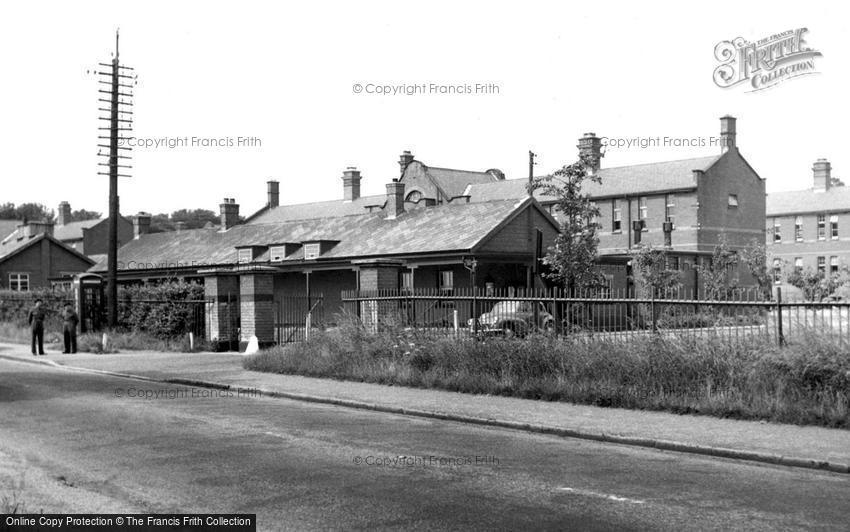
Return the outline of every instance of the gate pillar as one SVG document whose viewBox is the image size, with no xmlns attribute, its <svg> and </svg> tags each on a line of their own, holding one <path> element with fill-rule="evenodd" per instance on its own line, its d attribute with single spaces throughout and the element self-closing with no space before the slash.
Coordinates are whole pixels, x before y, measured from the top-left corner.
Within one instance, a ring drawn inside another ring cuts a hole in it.
<svg viewBox="0 0 850 532">
<path fill-rule="evenodd" d="M 204 278 L 204 284 L 205 298 L 207 302 L 208 324 L 206 334 L 207 340 L 224 350 L 238 350 L 240 293 L 239 278 L 235 275 L 213 274 Z"/>
<path fill-rule="evenodd" d="M 256 336 L 261 347 L 274 345 L 274 277 L 273 272 L 261 271 L 253 271 L 248 273 L 242 273 L 239 278 L 241 327 L 241 342 L 247 343 L 252 336 Z"/>
</svg>

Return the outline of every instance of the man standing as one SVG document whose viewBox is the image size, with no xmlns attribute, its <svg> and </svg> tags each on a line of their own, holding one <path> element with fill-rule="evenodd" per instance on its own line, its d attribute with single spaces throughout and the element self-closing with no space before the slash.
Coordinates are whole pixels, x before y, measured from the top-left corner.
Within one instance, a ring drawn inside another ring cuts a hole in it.
<svg viewBox="0 0 850 532">
<path fill-rule="evenodd" d="M 46 316 L 46 313 L 42 307 L 42 299 L 36 299 L 33 309 L 29 312 L 28 321 L 31 327 L 32 337 L 32 355 L 44 355 L 43 341 L 44 333 L 44 320 Z M 36 347 L 38 347 L 38 351 L 36 351 Z"/>
<path fill-rule="evenodd" d="M 63 353 L 67 354 L 71 353 L 72 354 L 77 352 L 77 326 L 79 319 L 71 304 L 66 304 L 62 315 L 64 324 L 63 326 L 64 338 L 64 349 Z"/>
</svg>

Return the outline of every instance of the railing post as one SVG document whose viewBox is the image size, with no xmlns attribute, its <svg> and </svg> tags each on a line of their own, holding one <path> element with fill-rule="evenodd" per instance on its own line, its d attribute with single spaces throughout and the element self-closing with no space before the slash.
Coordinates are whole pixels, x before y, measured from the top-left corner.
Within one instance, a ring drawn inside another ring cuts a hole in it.
<svg viewBox="0 0 850 532">
<path fill-rule="evenodd" d="M 780 347 L 785 346 L 785 341 L 783 328 L 782 311 L 782 294 L 781 287 L 777 287 L 777 299 L 776 304 L 777 316 L 777 320 L 778 342 Z"/>
<path fill-rule="evenodd" d="M 651 329 L 653 333 L 657 332 L 656 310 L 655 307 L 655 290 L 653 287 L 650 292 L 651 296 L 650 306 L 651 314 Z"/>
<path fill-rule="evenodd" d="M 477 287 L 473 285 L 472 300 L 472 318 L 473 338 L 477 339 L 478 328 L 477 295 Z M 473 277 L 474 279 L 474 272 Z"/>
</svg>

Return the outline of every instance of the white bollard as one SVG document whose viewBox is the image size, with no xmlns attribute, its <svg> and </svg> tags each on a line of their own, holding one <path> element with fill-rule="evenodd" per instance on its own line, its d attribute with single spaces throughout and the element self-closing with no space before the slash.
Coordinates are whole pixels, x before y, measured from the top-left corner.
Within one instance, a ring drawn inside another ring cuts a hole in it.
<svg viewBox="0 0 850 532">
<path fill-rule="evenodd" d="M 255 336 L 251 336 L 245 350 L 244 355 L 251 355 L 256 353 L 259 351 L 258 338 Z"/>
<path fill-rule="evenodd" d="M 189 338 L 189 343 L 190 351 L 193 351 L 194 347 L 194 337 L 193 332 L 190 331 L 188 334 Z"/>
<path fill-rule="evenodd" d="M 108 341 L 107 333 L 105 331 L 102 336 L 102 349 L 105 353 L 107 351 Z"/>
<path fill-rule="evenodd" d="M 456 336 L 457 335 L 459 331 L 459 323 L 458 310 L 456 309 L 454 310 L 453 311 L 453 325 Z"/>
<path fill-rule="evenodd" d="M 309 311 L 306 316 L 305 325 L 305 340 L 309 340 L 310 336 L 311 328 L 311 314 Z"/>
</svg>

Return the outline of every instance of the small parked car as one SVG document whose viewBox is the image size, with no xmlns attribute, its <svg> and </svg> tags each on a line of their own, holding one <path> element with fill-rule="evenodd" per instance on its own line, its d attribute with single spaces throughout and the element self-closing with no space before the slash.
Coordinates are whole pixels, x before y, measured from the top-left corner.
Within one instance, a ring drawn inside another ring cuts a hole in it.
<svg viewBox="0 0 850 532">
<path fill-rule="evenodd" d="M 538 309 L 537 322 L 535 322 L 533 302 L 529 301 L 512 301 L 508 300 L 497 302 L 490 311 L 484 313 L 477 319 L 478 325 L 478 333 L 483 334 L 503 334 L 507 336 L 514 336 L 523 337 L 533 330 L 550 331 L 554 330 L 555 320 L 542 303 L 538 302 Z M 475 325 L 475 317 L 467 321 L 471 331 Z"/>
</svg>

